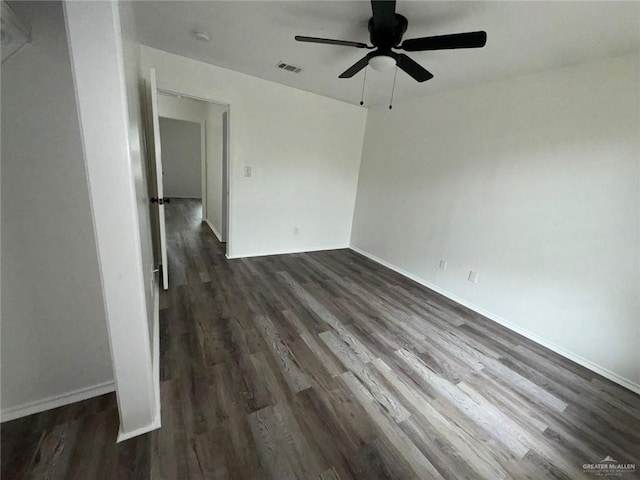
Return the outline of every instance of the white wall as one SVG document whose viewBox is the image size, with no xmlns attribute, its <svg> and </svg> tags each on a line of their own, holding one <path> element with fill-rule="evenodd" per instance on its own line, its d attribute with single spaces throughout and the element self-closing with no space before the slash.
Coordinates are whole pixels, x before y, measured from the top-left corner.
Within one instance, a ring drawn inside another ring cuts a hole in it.
<svg viewBox="0 0 640 480">
<path fill-rule="evenodd" d="M 201 198 L 202 192 L 201 172 L 202 168 L 201 145 L 201 125 L 197 123 L 160 117 L 160 128 L 161 148 L 162 156 L 164 196 L 174 198 Z"/>
<path fill-rule="evenodd" d="M 133 42 L 132 14 L 130 2 L 78 2 L 69 0 L 65 2 L 66 21 L 76 94 L 97 240 L 120 418 L 119 441 L 160 427 L 159 397 L 157 280 L 153 272 L 154 263 L 151 240 L 149 199 L 144 158 L 141 94 L 138 76 L 137 48 Z"/>
<path fill-rule="evenodd" d="M 214 99 L 230 104 L 230 206 L 229 257 L 346 247 L 349 242 L 366 114 L 366 110 L 352 105 L 147 47 L 141 46 L 142 71 L 146 76 L 152 67 L 157 70 L 159 88 L 186 93 L 205 99 Z M 252 166 L 252 177 L 243 177 L 244 166 Z M 293 235 L 294 226 L 299 228 L 299 235 Z"/>
<path fill-rule="evenodd" d="M 369 110 L 351 245 L 375 256 L 538 339 L 566 354 L 640 392 L 639 165 L 640 138 L 639 95 L 640 76 L 637 54 L 449 92 L 395 105 L 392 112 L 385 108 Z M 466 280 L 470 269 L 480 272 L 477 285 Z M 446 271 L 437 270 L 441 258 L 449 262 Z"/>
<path fill-rule="evenodd" d="M 207 115 L 207 103 L 200 101 L 187 98 L 178 98 L 169 94 L 158 93 L 158 106 L 159 116 L 161 117 L 194 122 L 205 122 Z"/>
<path fill-rule="evenodd" d="M 113 376 L 90 202 L 62 8 L 59 2 L 18 2 L 12 7 L 32 28 L 34 40 L 2 65 L 2 152 L 2 327 L 2 408 L 3 420 L 113 390 Z"/>
</svg>

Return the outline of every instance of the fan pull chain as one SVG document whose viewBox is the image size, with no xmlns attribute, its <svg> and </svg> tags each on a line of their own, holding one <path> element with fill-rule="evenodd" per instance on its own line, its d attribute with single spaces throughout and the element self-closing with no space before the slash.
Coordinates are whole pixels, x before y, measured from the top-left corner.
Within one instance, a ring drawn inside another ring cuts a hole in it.
<svg viewBox="0 0 640 480">
<path fill-rule="evenodd" d="M 396 64 L 392 89 L 389 107 L 390 111 L 392 108 L 393 98 L 394 94 L 396 81 L 398 68 Z"/>
<path fill-rule="evenodd" d="M 361 97 L 360 106 L 363 106 L 364 104 L 364 96 L 366 81 L 368 68 L 365 68 L 364 71 L 364 77 L 362 90 Z"/>
</svg>

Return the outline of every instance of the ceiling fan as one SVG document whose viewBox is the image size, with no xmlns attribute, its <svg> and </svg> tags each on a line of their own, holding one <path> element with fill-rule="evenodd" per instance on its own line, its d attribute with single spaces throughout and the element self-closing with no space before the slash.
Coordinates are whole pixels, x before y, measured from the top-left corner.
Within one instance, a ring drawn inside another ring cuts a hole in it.
<svg viewBox="0 0 640 480">
<path fill-rule="evenodd" d="M 404 53 L 397 53 L 392 50 L 403 50 L 408 52 L 468 48 L 480 48 L 486 44 L 487 33 L 482 31 L 416 38 L 402 41 L 402 38 L 408 27 L 408 22 L 407 18 L 395 12 L 396 0 L 371 0 L 373 15 L 368 24 L 371 46 L 364 43 L 304 36 L 296 36 L 295 40 L 302 42 L 327 44 L 360 48 L 373 50 L 340 75 L 339 78 L 350 78 L 368 65 L 377 70 L 389 70 L 396 66 L 405 72 L 417 81 L 422 82 L 434 78 L 432 74 Z"/>
</svg>

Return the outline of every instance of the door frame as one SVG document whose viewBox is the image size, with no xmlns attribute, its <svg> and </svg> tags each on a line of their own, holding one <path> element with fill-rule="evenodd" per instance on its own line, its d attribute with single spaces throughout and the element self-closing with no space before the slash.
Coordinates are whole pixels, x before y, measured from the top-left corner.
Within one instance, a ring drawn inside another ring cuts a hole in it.
<svg viewBox="0 0 640 480">
<path fill-rule="evenodd" d="M 202 209 L 202 220 L 205 221 L 206 217 L 206 177 L 205 179 L 206 171 L 206 121 L 201 119 L 191 118 L 186 116 L 174 115 L 170 116 L 159 114 L 159 119 L 169 119 L 193 123 L 197 123 L 200 127 L 200 146 L 201 168 L 201 187 Z M 174 94 L 161 88 L 157 88 L 157 93 L 174 97 Z M 182 94 L 180 97 L 184 97 Z"/>
<path fill-rule="evenodd" d="M 215 104 L 226 107 L 227 111 L 226 146 L 226 152 L 223 152 L 223 218 L 225 223 L 222 227 L 221 237 L 221 241 L 226 243 L 226 258 L 232 258 L 232 218 L 233 204 L 231 196 L 232 188 L 231 162 L 232 116 L 232 105 L 230 100 L 181 85 L 173 84 L 157 77 L 157 91 L 166 94 L 188 98 L 194 100 Z M 203 124 L 203 136 L 205 147 L 204 163 L 202 171 L 203 191 L 203 202 L 206 198 L 206 129 Z M 204 215 L 206 207 L 203 207 L 203 219 Z"/>
<path fill-rule="evenodd" d="M 164 198 L 164 182 L 163 180 L 164 170 L 162 166 L 162 157 L 159 108 L 158 103 L 158 99 L 157 74 L 155 69 L 151 68 L 149 74 L 149 79 L 148 86 L 145 93 L 149 96 L 149 103 L 151 118 L 151 141 L 153 145 L 153 158 L 150 163 L 153 180 L 155 180 L 155 193 L 157 200 L 156 206 L 158 213 L 158 245 L 160 249 L 159 259 L 161 267 L 160 274 L 161 272 L 162 289 L 167 290 L 169 286 L 168 279 L 168 238 L 166 234 L 166 229 L 164 203 L 160 200 Z"/>
</svg>

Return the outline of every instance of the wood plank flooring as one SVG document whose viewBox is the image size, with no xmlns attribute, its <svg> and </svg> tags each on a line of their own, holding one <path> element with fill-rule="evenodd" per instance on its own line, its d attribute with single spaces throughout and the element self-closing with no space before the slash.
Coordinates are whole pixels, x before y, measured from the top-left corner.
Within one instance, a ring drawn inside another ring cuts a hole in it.
<svg viewBox="0 0 640 480">
<path fill-rule="evenodd" d="M 622 463 L 640 463 L 640 397 L 583 368 L 349 250 L 229 260 L 223 256 L 223 247 L 200 221 L 198 201 L 175 200 L 167 207 L 171 288 L 161 297 L 161 362 L 162 430 L 116 445 L 114 441 L 118 425 L 113 394 L 2 424 L 2 478 L 109 479 L 502 479 L 562 479 L 595 478 L 581 469 L 584 463 L 597 463 L 608 455 Z"/>
</svg>

